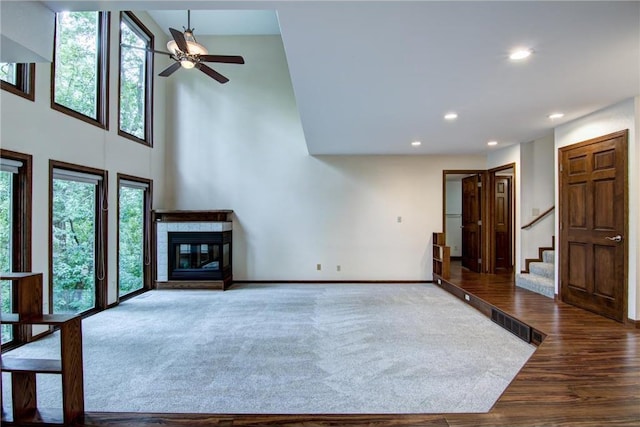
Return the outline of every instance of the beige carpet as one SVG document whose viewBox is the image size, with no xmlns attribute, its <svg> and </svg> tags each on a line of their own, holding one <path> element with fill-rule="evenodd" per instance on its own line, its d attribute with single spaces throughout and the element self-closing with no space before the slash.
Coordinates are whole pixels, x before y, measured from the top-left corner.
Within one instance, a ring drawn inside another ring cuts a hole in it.
<svg viewBox="0 0 640 427">
<path fill-rule="evenodd" d="M 433 285 L 423 284 L 281 284 L 236 286 L 228 291 L 151 291 L 83 321 L 86 411 L 194 412 L 199 413 L 432 413 L 488 411 L 535 349 L 497 326 L 475 310 Z M 7 353 L 3 357 L 56 357 L 59 337 L 55 335 Z M 40 407 L 60 407 L 59 376 L 38 375 Z M 9 377 L 3 378 L 5 408 L 10 400 L 8 392 Z"/>
</svg>

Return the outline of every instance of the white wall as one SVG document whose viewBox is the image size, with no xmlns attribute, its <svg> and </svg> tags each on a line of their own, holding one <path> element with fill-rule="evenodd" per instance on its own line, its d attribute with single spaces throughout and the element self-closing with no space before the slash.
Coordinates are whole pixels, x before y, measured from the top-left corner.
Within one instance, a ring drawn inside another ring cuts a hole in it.
<svg viewBox="0 0 640 427">
<path fill-rule="evenodd" d="M 629 183 L 630 181 L 629 196 L 630 209 L 629 216 L 630 220 L 629 229 L 629 247 L 633 246 L 635 250 L 635 258 L 630 250 L 629 256 L 629 265 L 635 265 L 634 278 L 630 269 L 628 278 L 629 282 L 629 319 L 640 320 L 640 271 L 637 269 L 640 264 L 640 249 L 638 245 L 640 241 L 640 137 L 640 96 L 636 96 L 634 101 L 635 107 L 635 128 L 634 130 L 635 138 L 630 138 L 631 142 L 635 139 L 635 144 L 630 142 L 634 147 L 629 154 Z M 635 300 L 635 310 L 632 308 Z M 635 152 L 634 156 L 631 152 Z M 632 212 L 635 216 L 631 216 Z"/>
<path fill-rule="evenodd" d="M 551 134 L 546 137 L 530 142 L 521 144 L 521 166 L 520 170 L 521 184 L 521 206 L 520 217 L 523 225 L 535 219 L 538 215 L 535 211 L 542 213 L 555 204 L 555 185 L 554 138 Z M 530 229 L 521 230 L 521 264 L 523 267 L 525 258 L 538 258 L 538 247 L 550 247 L 554 233 L 555 210 Z"/>
<path fill-rule="evenodd" d="M 33 238 L 32 269 L 36 272 L 44 272 L 44 284 L 48 283 L 48 223 L 49 159 L 103 169 L 109 170 L 108 249 L 108 303 L 116 302 L 117 242 L 117 173 L 123 173 L 140 177 L 153 179 L 155 184 L 162 184 L 164 173 L 165 128 L 165 80 L 156 77 L 154 84 L 155 115 L 153 148 L 125 139 L 117 135 L 119 16 L 113 13 L 111 21 L 110 88 L 109 117 L 110 129 L 106 131 L 51 109 L 50 104 L 50 64 L 44 63 L 36 65 L 35 103 L 4 91 L 0 91 L 0 144 L 2 148 L 33 155 Z M 160 30 L 145 13 L 136 14 L 149 29 L 160 36 L 155 39 L 160 46 L 166 41 Z M 154 185 L 154 205 L 164 198 L 163 185 Z M 48 310 L 48 290 L 45 284 L 45 309 Z M 165 67 L 164 58 L 156 67 Z"/>
<path fill-rule="evenodd" d="M 629 129 L 628 156 L 629 164 L 628 168 L 629 172 L 629 233 L 627 237 L 628 251 L 628 318 L 635 320 L 640 319 L 640 286 L 637 266 L 639 261 L 638 244 L 640 237 L 639 217 L 640 211 L 639 207 L 640 185 L 638 168 L 640 164 L 640 133 L 637 128 L 640 123 L 640 97 L 629 99 L 558 127 L 555 130 L 555 165 L 558 161 L 557 149 L 569 145 L 625 129 Z M 555 185 L 558 189 L 559 178 L 556 167 Z M 556 293 L 558 290 L 558 274 L 556 270 Z M 558 220 L 556 219 L 555 229 L 558 236 Z M 556 251 L 556 261 L 558 261 L 559 251 Z M 558 197 L 556 193 L 556 206 L 558 203 Z M 561 242 L 558 242 L 557 249 L 559 249 Z"/>
<path fill-rule="evenodd" d="M 490 151 L 487 156 L 486 169 L 492 169 L 511 164 L 515 165 L 515 177 L 513 181 L 515 192 L 515 222 L 514 226 L 515 242 L 515 262 L 514 271 L 518 272 L 522 270 L 521 255 L 521 219 L 520 219 L 522 192 L 521 191 L 521 146 L 517 144 L 499 149 Z"/>
<path fill-rule="evenodd" d="M 169 189 L 166 208 L 191 209 L 231 209 L 235 210 L 233 263 L 235 280 L 431 280 L 431 233 L 442 229 L 442 169 L 482 169 L 485 165 L 485 156 L 454 157 L 374 156 L 328 156 L 312 157 L 308 155 L 280 37 L 237 37 L 201 37 L 198 41 L 225 54 L 243 54 L 246 65 L 221 65 L 213 67 L 231 79 L 229 83 L 220 85 L 201 73 L 179 71 L 171 81 L 169 104 L 180 106 L 169 113 L 176 117 L 168 131 L 168 156 L 167 185 Z M 316 271 L 316 264 L 322 264 L 322 271 Z"/>
</svg>

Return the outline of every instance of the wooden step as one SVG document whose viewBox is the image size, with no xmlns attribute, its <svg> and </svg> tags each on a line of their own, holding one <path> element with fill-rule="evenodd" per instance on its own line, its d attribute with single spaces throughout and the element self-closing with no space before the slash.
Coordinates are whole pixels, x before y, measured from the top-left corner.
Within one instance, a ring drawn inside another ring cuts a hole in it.
<svg viewBox="0 0 640 427">
<path fill-rule="evenodd" d="M 14 420 L 14 415 L 10 412 L 3 412 L 2 417 L 2 425 L 6 424 L 8 426 L 19 426 L 43 424 L 52 425 L 64 425 L 63 414 L 61 409 L 42 408 L 38 408 L 31 411 L 28 411 L 20 415 L 19 420 Z"/>
<path fill-rule="evenodd" d="M 0 324 L 17 325 L 21 324 L 42 325 L 61 325 L 80 317 L 79 315 L 71 314 L 54 314 L 32 315 L 21 316 L 15 313 L 2 313 L 0 316 Z"/>
<path fill-rule="evenodd" d="M 37 373 L 60 374 L 62 373 L 62 365 L 60 360 L 50 359 L 40 359 L 18 358 L 4 358 L 2 361 L 1 370 L 4 372 L 18 372 Z"/>
<path fill-rule="evenodd" d="M 42 273 L 24 272 L 0 272 L 0 280 L 18 280 L 29 277 L 34 276 L 42 276 Z"/>
</svg>

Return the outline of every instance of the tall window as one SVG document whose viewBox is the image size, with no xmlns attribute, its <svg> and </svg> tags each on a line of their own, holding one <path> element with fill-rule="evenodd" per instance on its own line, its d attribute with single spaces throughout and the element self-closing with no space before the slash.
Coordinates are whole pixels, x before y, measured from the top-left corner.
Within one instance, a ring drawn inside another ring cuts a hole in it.
<svg viewBox="0 0 640 427">
<path fill-rule="evenodd" d="M 107 114 L 108 98 L 107 94 L 108 38 L 109 16 L 107 12 L 64 12 L 56 14 L 56 23 L 54 61 L 52 67 L 52 108 L 106 129 L 108 125 Z"/>
<path fill-rule="evenodd" d="M 0 272 L 11 272 L 30 271 L 31 263 L 31 156 L 6 150 L 0 149 Z M 12 312 L 13 304 L 13 293 L 11 281 L 0 281 L 1 312 Z M 15 328 L 9 325 L 2 325 L 1 334 L 2 346 L 11 345 L 16 339 L 23 340 L 27 337 L 16 337 Z"/>
<path fill-rule="evenodd" d="M 13 182 L 13 174 L 2 163 L 0 171 L 0 271 L 4 272 L 8 272 L 12 271 L 12 239 L 13 225 L 12 204 Z M 0 281 L 1 299 L 2 303 L 1 308 L 1 313 L 11 313 L 13 304 L 11 281 Z M 1 331 L 1 341 L 3 345 L 13 340 L 14 333 L 13 328 L 9 325 L 3 324 Z"/>
<path fill-rule="evenodd" d="M 151 183 L 147 180 L 118 174 L 118 181 L 118 274 L 118 295 L 121 297 L 150 287 L 151 261 L 150 239 Z"/>
<path fill-rule="evenodd" d="M 152 145 L 152 99 L 153 67 L 152 53 L 149 49 L 153 49 L 153 35 L 131 12 L 121 12 L 120 19 L 120 74 L 119 97 L 119 134 L 123 136 L 148 145 Z"/>
<path fill-rule="evenodd" d="M 35 64 L 11 63 L 0 63 L 0 85 L 3 89 L 33 101 L 35 97 L 34 87 L 35 77 Z"/>
<path fill-rule="evenodd" d="M 0 63 L 0 80 L 15 86 L 17 83 L 18 78 L 18 74 L 17 69 L 19 64 L 13 63 Z"/>
<path fill-rule="evenodd" d="M 54 313 L 81 313 L 104 307 L 104 288 L 106 281 L 106 172 L 50 161 L 51 175 L 51 275 L 51 301 Z"/>
</svg>

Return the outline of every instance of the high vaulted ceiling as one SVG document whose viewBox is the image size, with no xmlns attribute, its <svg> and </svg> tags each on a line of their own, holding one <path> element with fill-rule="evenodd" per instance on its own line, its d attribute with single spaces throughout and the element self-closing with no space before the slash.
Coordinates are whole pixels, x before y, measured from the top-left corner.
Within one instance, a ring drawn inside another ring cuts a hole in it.
<svg viewBox="0 0 640 427">
<path fill-rule="evenodd" d="M 276 11 L 308 148 L 311 154 L 437 154 L 480 153 L 493 149 L 486 145 L 491 139 L 498 142 L 497 148 L 533 140 L 549 134 L 555 126 L 617 102 L 640 94 L 640 2 L 488 1 L 242 1 L 50 1 L 44 2 L 55 10 L 174 10 L 175 18 L 166 12 L 155 14 L 171 21 L 179 28 L 186 23 L 186 9 L 197 11 L 231 10 Z M 195 25 L 199 36 L 220 33 L 211 12 L 207 12 L 210 18 Z M 507 56 L 514 47 L 533 48 L 533 55 L 522 62 L 511 61 Z M 459 115 L 455 121 L 447 121 L 442 117 L 452 110 Z M 551 120 L 548 115 L 557 111 L 565 113 L 561 119 Z M 418 148 L 409 144 L 415 140 L 423 142 Z"/>
</svg>

